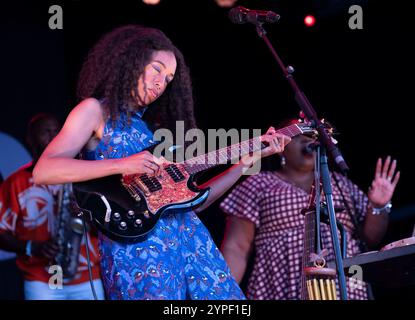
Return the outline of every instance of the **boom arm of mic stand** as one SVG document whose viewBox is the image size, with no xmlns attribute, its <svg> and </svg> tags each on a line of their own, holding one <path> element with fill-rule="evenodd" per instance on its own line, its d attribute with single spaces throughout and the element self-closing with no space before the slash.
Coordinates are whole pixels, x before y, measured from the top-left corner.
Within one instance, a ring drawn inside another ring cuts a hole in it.
<svg viewBox="0 0 415 320">
<path fill-rule="evenodd" d="M 323 145 L 325 145 L 327 151 L 344 175 L 349 169 L 339 149 L 335 145 L 325 130 L 324 126 L 318 118 L 314 109 L 304 93 L 302 92 L 293 78 L 294 68 L 290 67 L 286 67 L 282 61 L 266 35 L 266 31 L 261 22 L 256 25 L 257 34 L 263 39 L 282 70 L 285 77 L 291 86 L 295 94 L 295 99 L 301 109 L 309 120 L 314 122 L 316 129 L 319 134 L 319 139 Z"/>
<path fill-rule="evenodd" d="M 311 104 L 306 97 L 304 93 L 300 90 L 295 81 L 292 74 L 295 70 L 291 67 L 286 68 L 267 37 L 262 24 L 256 24 L 258 34 L 265 42 L 282 70 L 284 75 L 294 91 L 295 95 L 295 99 L 304 113 L 311 122 L 312 120 L 319 134 L 319 139 L 324 150 L 321 163 L 323 183 L 323 188 L 325 193 L 328 206 L 331 233 L 334 252 L 335 254 L 336 266 L 338 275 L 340 296 L 342 300 L 347 300 L 346 282 L 343 267 L 343 261 L 341 255 L 341 251 L 336 228 L 334 208 L 329 171 L 328 167 L 326 154 L 329 153 L 342 171 L 347 170 L 347 166 L 339 150 L 334 145 L 316 114 Z"/>
</svg>

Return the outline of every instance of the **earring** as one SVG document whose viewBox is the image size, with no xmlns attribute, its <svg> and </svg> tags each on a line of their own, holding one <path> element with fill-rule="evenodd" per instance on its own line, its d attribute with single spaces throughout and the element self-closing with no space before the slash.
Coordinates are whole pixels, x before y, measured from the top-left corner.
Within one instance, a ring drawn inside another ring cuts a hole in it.
<svg viewBox="0 0 415 320">
<path fill-rule="evenodd" d="M 286 165 L 286 159 L 283 155 L 282 157 L 281 155 L 280 164 L 282 167 Z"/>
</svg>

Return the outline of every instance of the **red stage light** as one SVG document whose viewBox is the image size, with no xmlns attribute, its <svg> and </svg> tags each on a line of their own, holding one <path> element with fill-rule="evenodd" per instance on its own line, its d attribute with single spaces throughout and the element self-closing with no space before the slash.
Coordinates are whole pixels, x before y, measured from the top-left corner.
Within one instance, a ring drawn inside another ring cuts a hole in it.
<svg viewBox="0 0 415 320">
<path fill-rule="evenodd" d="M 307 27 L 310 27 L 314 25 L 316 21 L 315 17 L 311 15 L 308 15 L 304 18 L 304 22 Z"/>
</svg>

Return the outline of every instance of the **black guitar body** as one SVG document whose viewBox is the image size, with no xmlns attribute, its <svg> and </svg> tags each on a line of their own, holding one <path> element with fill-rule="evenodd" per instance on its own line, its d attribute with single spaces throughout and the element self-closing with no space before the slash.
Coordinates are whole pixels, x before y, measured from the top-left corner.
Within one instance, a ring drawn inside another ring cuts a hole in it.
<svg viewBox="0 0 415 320">
<path fill-rule="evenodd" d="M 135 200 L 123 185 L 121 175 L 115 175 L 73 184 L 74 195 L 79 206 L 84 213 L 88 213 L 94 223 L 101 232 L 111 239 L 120 242 L 130 243 L 139 242 L 145 240 L 163 214 L 174 212 L 183 212 L 188 211 L 202 204 L 208 196 L 210 189 L 199 189 L 194 185 L 192 175 L 187 182 L 187 188 L 193 192 L 195 196 L 185 201 L 178 199 L 171 198 L 171 203 L 163 206 L 155 211 L 150 209 L 148 201 L 152 199 L 146 199 L 144 192 L 140 191 L 140 200 Z"/>
</svg>

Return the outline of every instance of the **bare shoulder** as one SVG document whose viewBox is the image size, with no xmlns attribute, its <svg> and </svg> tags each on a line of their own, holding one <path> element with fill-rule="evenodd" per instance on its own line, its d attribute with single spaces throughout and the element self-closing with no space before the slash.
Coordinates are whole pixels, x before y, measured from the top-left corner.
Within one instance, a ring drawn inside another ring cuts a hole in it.
<svg viewBox="0 0 415 320">
<path fill-rule="evenodd" d="M 82 131 L 86 131 L 90 134 L 99 130 L 104 122 L 104 108 L 98 100 L 94 98 L 88 98 L 83 100 L 76 106 L 73 109 L 69 114 L 63 128 L 63 131 L 68 130 L 66 129 L 72 130 L 75 128 Z"/>
<path fill-rule="evenodd" d="M 80 102 L 71 112 L 71 114 L 75 114 L 78 117 L 85 118 L 89 120 L 90 121 L 94 122 L 98 121 L 98 122 L 102 121 L 103 117 L 103 108 L 98 100 L 94 98 L 87 98 Z"/>
<path fill-rule="evenodd" d="M 80 151 L 95 135 L 98 130 L 102 127 L 103 119 L 103 109 L 99 101 L 93 98 L 89 98 L 80 102 L 69 114 L 62 128 L 59 133 L 48 146 L 44 152 L 44 155 L 49 156 L 75 157 Z"/>
</svg>

